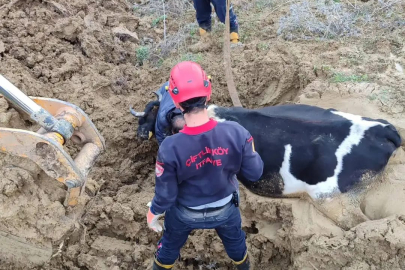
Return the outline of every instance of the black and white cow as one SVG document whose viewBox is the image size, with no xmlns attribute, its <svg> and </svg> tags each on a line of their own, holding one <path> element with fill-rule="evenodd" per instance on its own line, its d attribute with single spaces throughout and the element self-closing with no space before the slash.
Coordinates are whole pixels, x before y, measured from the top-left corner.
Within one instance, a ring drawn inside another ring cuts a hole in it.
<svg viewBox="0 0 405 270">
<path fill-rule="evenodd" d="M 159 105 L 160 103 L 159 97 L 158 95 L 158 100 L 152 101 L 149 102 L 146 106 L 143 112 L 137 112 L 131 107 L 130 106 L 130 111 L 132 115 L 139 118 L 138 123 L 137 133 L 137 137 L 144 140 L 149 139 L 151 138 L 155 131 L 155 124 L 157 117 Z"/>
<path fill-rule="evenodd" d="M 238 179 L 250 191 L 259 195 L 269 197 L 289 197 L 298 194 L 306 193 L 314 199 L 329 197 L 337 193 L 344 193 L 360 182 L 364 174 L 376 174 L 382 171 L 392 154 L 401 145 L 401 137 L 395 128 L 385 120 L 365 118 L 360 116 L 334 110 L 305 105 L 283 105 L 266 107 L 258 109 L 247 109 L 239 107 L 220 107 L 210 104 L 208 111 L 210 116 L 218 121 L 236 121 L 248 130 L 254 138 L 256 151 L 260 154 L 264 162 L 264 170 L 261 179 L 254 183 L 246 180 L 242 175 L 238 175 Z"/>
<path fill-rule="evenodd" d="M 280 197 L 300 193 L 307 193 L 314 199 L 328 197 L 334 194 L 347 192 L 351 187 L 360 182 L 365 173 L 376 174 L 384 168 L 392 154 L 401 145 L 401 138 L 394 126 L 384 120 L 367 118 L 331 109 L 326 110 L 318 107 L 303 105 L 282 105 L 250 110 L 238 107 L 227 108 L 211 105 L 208 109 L 210 116 L 218 121 L 236 121 L 248 130 L 254 138 L 256 151 L 260 154 L 265 164 L 263 174 L 260 181 L 254 183 L 246 180 L 241 174 L 237 177 L 248 190 L 260 195 L 270 197 Z"/>
</svg>

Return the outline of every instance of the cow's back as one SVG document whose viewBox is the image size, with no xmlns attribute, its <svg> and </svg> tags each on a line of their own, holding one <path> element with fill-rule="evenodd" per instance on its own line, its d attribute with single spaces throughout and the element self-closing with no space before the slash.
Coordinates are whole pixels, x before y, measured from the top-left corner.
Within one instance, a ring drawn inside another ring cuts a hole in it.
<svg viewBox="0 0 405 270">
<path fill-rule="evenodd" d="M 249 182 L 242 176 L 238 176 L 243 184 L 253 192 L 266 196 L 274 197 L 302 188 L 295 186 L 291 189 L 288 183 L 301 184 L 303 189 L 321 184 L 328 185 L 339 185 L 339 191 L 345 191 L 361 178 L 361 174 L 369 170 L 379 171 L 386 163 L 394 150 L 399 146 L 401 141 L 398 132 L 387 121 L 368 119 L 375 122 L 376 126 L 364 131 L 362 142 L 357 145 L 351 139 L 357 139 L 355 129 L 362 129 L 362 123 L 354 125 L 350 114 L 343 114 L 332 109 L 327 109 L 306 105 L 280 105 L 251 110 L 238 107 L 229 108 L 219 107 L 214 108 L 216 120 L 236 121 L 248 130 L 254 138 L 257 151 L 263 159 L 265 166 L 261 181 L 254 183 Z M 339 172 L 345 179 L 339 179 L 339 183 L 331 184 L 326 181 L 333 183 L 337 167 L 342 166 L 343 160 L 350 164 L 343 166 Z M 329 186 L 323 189 L 332 189 L 336 187 Z M 349 155 L 344 147 L 349 147 Z M 212 114 L 213 108 L 208 109 Z"/>
</svg>

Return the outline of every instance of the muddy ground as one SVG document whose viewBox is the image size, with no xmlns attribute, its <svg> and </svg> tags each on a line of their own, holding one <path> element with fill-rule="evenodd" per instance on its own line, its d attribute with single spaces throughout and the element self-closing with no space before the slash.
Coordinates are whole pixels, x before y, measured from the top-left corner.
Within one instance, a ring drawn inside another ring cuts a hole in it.
<svg viewBox="0 0 405 270">
<path fill-rule="evenodd" d="M 198 41 L 193 9 L 189 1 L 166 1 L 166 32 L 160 1 L 90 0 L 61 1 L 57 0 L 0 0 L 0 73 L 28 95 L 55 98 L 70 102 L 80 107 L 87 113 L 106 140 L 107 150 L 98 160 L 89 177 L 85 198 L 76 209 L 65 209 L 62 204 L 65 194 L 64 187 L 48 177 L 33 163 L 2 154 L 2 177 L 0 184 L 0 269 L 147 269 L 150 265 L 159 235 L 147 229 L 145 217 L 147 210 L 146 203 L 152 199 L 154 188 L 154 164 L 157 147 L 156 140 L 141 142 L 136 137 L 137 121 L 128 113 L 130 104 L 139 111 L 154 96 L 149 94 L 167 80 L 170 69 L 177 61 L 189 59 L 199 62 L 213 77 L 214 94 L 212 100 L 219 105 L 232 106 L 227 90 L 222 59 L 222 26 L 215 21 L 212 46 L 207 52 L 193 53 L 187 48 Z M 405 4 L 400 1 L 369 1 L 361 2 L 337 1 L 347 6 L 348 10 L 337 9 L 329 18 L 348 18 L 337 12 L 351 12 L 362 19 L 355 25 L 342 24 L 345 30 L 341 36 L 329 36 L 330 32 L 338 33 L 339 24 L 323 35 L 306 30 L 305 26 L 288 28 L 282 18 L 294 13 L 294 18 L 305 18 L 300 23 L 311 21 L 303 6 L 292 6 L 303 1 L 282 2 L 268 0 L 240 1 L 234 3 L 239 20 L 243 45 L 232 50 L 232 70 L 242 104 L 249 108 L 288 103 L 304 103 L 389 120 L 404 135 L 405 69 Z M 350 230 L 343 230 L 305 199 L 270 199 L 254 195 L 243 188 L 241 208 L 248 244 L 258 269 L 405 269 L 405 157 L 401 148 L 382 175 L 377 177 L 366 193 L 350 199 L 360 204 L 359 209 L 371 220 L 358 224 L 339 202 L 333 208 L 332 215 L 354 224 Z M 214 231 L 194 231 L 182 250 L 180 259 L 174 269 L 233 269 L 220 241 Z M 36 130 L 34 126 L 1 97 L 0 126 Z M 67 151 L 75 153 L 68 144 Z M 52 261 L 44 262 L 52 254 Z"/>
</svg>

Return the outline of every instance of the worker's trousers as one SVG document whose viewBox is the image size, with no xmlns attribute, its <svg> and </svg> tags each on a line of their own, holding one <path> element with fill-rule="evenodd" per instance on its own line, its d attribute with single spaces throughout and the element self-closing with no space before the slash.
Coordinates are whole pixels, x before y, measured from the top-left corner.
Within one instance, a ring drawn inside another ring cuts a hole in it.
<svg viewBox="0 0 405 270">
<path fill-rule="evenodd" d="M 179 256 L 180 250 L 186 242 L 191 231 L 195 229 L 215 229 L 221 240 L 229 257 L 236 262 L 242 261 L 247 251 L 245 239 L 245 233 L 241 228 L 241 217 L 239 208 L 235 206 L 232 202 L 230 202 L 222 207 L 214 209 L 194 210 L 178 205 L 171 207 L 165 214 L 164 230 L 163 235 L 158 244 L 158 249 L 156 253 L 156 260 L 161 264 L 167 266 L 173 265 L 175 261 Z"/>
<path fill-rule="evenodd" d="M 225 23 L 226 13 L 226 0 L 193 0 L 194 4 L 194 7 L 196 11 L 196 18 L 199 26 L 207 31 L 211 31 L 211 18 L 212 8 L 210 3 L 212 3 L 214 7 L 216 13 L 219 19 L 223 23 Z M 230 18 L 230 32 L 238 32 L 238 26 L 237 17 L 234 12 L 232 4 L 231 3 L 229 12 Z"/>
</svg>

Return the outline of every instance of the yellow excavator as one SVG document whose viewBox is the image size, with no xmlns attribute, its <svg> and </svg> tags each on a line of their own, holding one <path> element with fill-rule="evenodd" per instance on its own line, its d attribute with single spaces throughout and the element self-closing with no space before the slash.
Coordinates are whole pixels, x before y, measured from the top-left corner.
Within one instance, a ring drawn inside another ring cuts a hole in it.
<svg viewBox="0 0 405 270">
<path fill-rule="evenodd" d="M 16 107 L 29 115 L 32 120 L 42 127 L 36 132 L 7 128 L 0 128 L 0 151 L 10 154 L 30 159 L 35 163 L 50 177 L 65 184 L 68 190 L 68 195 L 65 201 L 65 205 L 74 206 L 78 203 L 78 198 L 84 190 L 88 173 L 94 164 L 97 158 L 105 149 L 105 141 L 88 116 L 78 107 L 70 103 L 55 99 L 38 97 L 28 97 L 4 77 L 0 74 L 0 93 Z M 69 139 L 77 145 L 83 147 L 74 160 L 63 148 L 63 146 Z"/>
<path fill-rule="evenodd" d="M 37 131 L 0 127 L 0 150 L 1 154 L 0 167 L 0 269 L 29 269 L 33 267 L 39 267 L 48 262 L 55 256 L 60 253 L 66 237 L 79 225 L 86 199 L 80 200 L 83 196 L 89 172 L 102 152 L 105 151 L 105 141 L 88 116 L 78 107 L 67 102 L 55 99 L 39 97 L 30 97 L 26 95 L 0 74 L 0 93 L 19 111 L 27 114 L 33 122 L 38 123 L 34 127 Z M 16 183 L 17 189 L 10 193 L 10 183 Z M 67 151 L 77 153 L 74 158 Z M 52 182 L 52 178 L 64 184 Z"/>
</svg>

